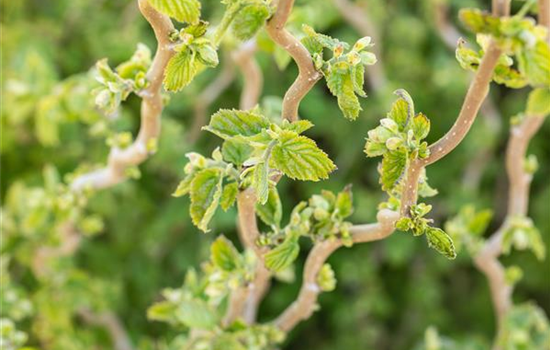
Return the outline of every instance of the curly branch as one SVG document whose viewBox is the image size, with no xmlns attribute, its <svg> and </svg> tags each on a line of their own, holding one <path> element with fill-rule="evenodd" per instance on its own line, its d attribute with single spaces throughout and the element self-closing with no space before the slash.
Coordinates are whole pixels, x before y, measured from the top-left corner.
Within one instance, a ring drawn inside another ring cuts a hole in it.
<svg viewBox="0 0 550 350">
<path fill-rule="evenodd" d="M 382 55 L 380 43 L 381 44 L 380 36 L 377 28 L 372 21 L 367 11 L 349 0 L 334 0 L 334 4 L 346 21 L 350 23 L 361 36 L 370 36 L 375 44 L 371 49 L 378 59 L 377 64 L 366 67 L 367 74 L 366 75 L 370 85 L 376 91 L 383 89 L 387 84 L 387 79 L 381 58 Z"/>
<path fill-rule="evenodd" d="M 268 22 L 266 28 L 269 35 L 279 46 L 286 50 L 297 64 L 299 71 L 298 77 L 287 91 L 284 97 L 282 109 L 282 117 L 290 121 L 294 121 L 298 119 L 298 109 L 301 101 L 322 76 L 315 68 L 310 54 L 300 41 L 284 28 L 294 4 L 294 0 L 280 0 L 277 5 L 277 9 L 275 13 Z"/>
<path fill-rule="evenodd" d="M 89 187 L 100 189 L 113 186 L 125 180 L 126 176 L 125 172 L 128 167 L 139 165 L 148 158 L 147 144 L 152 140 L 157 139 L 160 133 L 160 119 L 163 108 L 161 92 L 163 76 L 167 64 L 174 53 L 170 48 L 169 34 L 175 29 L 169 17 L 158 12 L 145 0 L 138 0 L 140 10 L 153 29 L 158 45 L 156 53 L 150 69 L 147 74 L 147 78 L 150 84 L 140 95 L 143 99 L 141 107 L 141 126 L 137 137 L 133 144 L 124 149 L 113 147 L 109 153 L 107 167 L 79 176 L 72 184 L 72 188 L 77 191 Z"/>
<path fill-rule="evenodd" d="M 315 310 L 317 299 L 321 290 L 317 282 L 317 277 L 323 265 L 333 252 L 342 246 L 341 240 L 326 240 L 315 245 L 308 255 L 305 265 L 302 285 L 298 297 L 274 322 L 275 326 L 286 332 L 290 331 L 301 321 L 309 318 Z M 399 217 L 398 213 L 388 210 L 381 210 L 377 216 L 377 223 L 373 224 L 359 225 L 353 226 L 350 231 L 352 235 L 354 243 L 363 243 L 381 240 L 391 235 L 394 231 L 394 225 Z"/>
<path fill-rule="evenodd" d="M 417 186 L 420 175 L 423 168 L 441 159 L 457 147 L 467 134 L 475 119 L 485 98 L 488 93 L 494 69 L 502 52 L 495 42 L 491 41 L 484 56 L 465 97 L 461 110 L 457 119 L 449 131 L 440 139 L 429 147 L 430 155 L 424 159 L 417 159 L 410 164 L 406 178 L 402 199 L 401 214 L 407 217 L 411 206 L 417 201 Z"/>
</svg>

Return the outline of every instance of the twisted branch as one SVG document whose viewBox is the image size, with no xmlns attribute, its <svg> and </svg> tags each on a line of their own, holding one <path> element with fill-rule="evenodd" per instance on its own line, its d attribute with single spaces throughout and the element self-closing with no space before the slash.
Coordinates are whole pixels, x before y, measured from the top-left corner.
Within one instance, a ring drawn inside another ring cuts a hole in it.
<svg viewBox="0 0 550 350">
<path fill-rule="evenodd" d="M 157 139 L 160 133 L 160 119 L 163 108 L 161 92 L 163 77 L 166 66 L 174 53 L 170 48 L 169 34 L 175 29 L 169 17 L 158 12 L 145 0 L 138 0 L 139 7 L 142 14 L 150 24 L 154 31 L 158 46 L 152 65 L 147 74 L 147 78 L 150 84 L 141 94 L 143 100 L 141 106 L 141 126 L 137 137 L 133 144 L 124 149 L 112 147 L 108 157 L 107 167 L 82 175 L 75 179 L 71 186 L 74 190 L 79 191 L 89 187 L 96 189 L 111 187 L 125 180 L 126 176 L 125 172 L 128 167 L 139 165 L 149 157 L 147 146 L 150 141 Z"/>
<path fill-rule="evenodd" d="M 342 240 L 325 240 L 315 245 L 308 255 L 305 265 L 302 284 L 298 297 L 281 315 L 274 320 L 274 325 L 283 331 L 287 332 L 291 330 L 301 321 L 309 318 L 315 310 L 317 299 L 321 290 L 317 282 L 317 277 L 322 267 L 331 254 L 343 245 Z M 388 210 L 381 210 L 377 216 L 377 223 L 353 226 L 350 231 L 354 243 L 363 243 L 376 241 L 384 239 L 394 232 L 394 225 L 399 217 L 398 213 Z"/>
<path fill-rule="evenodd" d="M 301 101 L 322 76 L 315 68 L 310 54 L 300 41 L 284 28 L 293 7 L 294 0 L 279 0 L 277 6 L 276 12 L 268 22 L 266 28 L 268 33 L 272 40 L 289 53 L 298 66 L 299 72 L 298 76 L 285 94 L 282 109 L 282 118 L 292 122 L 298 119 L 298 109 Z"/>
</svg>

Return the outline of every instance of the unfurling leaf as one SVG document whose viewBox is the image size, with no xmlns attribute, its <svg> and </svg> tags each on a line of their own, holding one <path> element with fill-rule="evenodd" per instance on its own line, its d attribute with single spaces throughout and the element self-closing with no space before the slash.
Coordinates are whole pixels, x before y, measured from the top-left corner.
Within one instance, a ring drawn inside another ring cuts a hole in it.
<svg viewBox="0 0 550 350">
<path fill-rule="evenodd" d="M 267 202 L 263 205 L 259 204 L 256 205 L 256 211 L 261 220 L 266 224 L 272 226 L 279 227 L 282 219 L 282 206 L 277 189 L 273 186 L 269 191 Z"/>
<path fill-rule="evenodd" d="M 203 129 L 213 133 L 221 138 L 226 139 L 239 135 L 242 136 L 254 136 L 270 126 L 269 120 L 265 116 L 248 111 L 222 109 L 213 115 L 208 126 L 205 126 Z"/>
<path fill-rule="evenodd" d="M 270 251 L 265 255 L 265 263 L 266 267 L 272 271 L 277 272 L 282 271 L 293 263 L 298 256 L 300 248 L 298 242 L 298 237 L 287 237 L 285 241 Z"/>
<path fill-rule="evenodd" d="M 385 191 L 389 191 L 393 189 L 403 174 L 406 168 L 407 164 L 407 154 L 406 150 L 402 149 L 397 150 L 392 152 L 388 152 L 384 154 L 380 170 L 381 176 L 380 181 L 382 185 L 382 189 Z"/>
<path fill-rule="evenodd" d="M 229 272 L 235 270 L 238 266 L 238 262 L 240 257 L 238 251 L 234 246 L 232 242 L 222 235 L 215 240 L 211 246 L 211 259 L 214 265 L 225 271 Z"/>
<path fill-rule="evenodd" d="M 180 197 L 185 195 L 189 193 L 190 190 L 193 177 L 192 175 L 187 175 L 178 185 L 178 186 L 172 196 L 176 197 Z"/>
<path fill-rule="evenodd" d="M 198 70 L 197 63 L 195 59 L 195 53 L 190 50 L 183 50 L 183 51 L 176 53 L 169 61 L 165 71 L 165 74 L 163 83 L 166 90 L 176 92 L 182 89 L 190 83 L 196 75 Z"/>
<path fill-rule="evenodd" d="M 223 174 L 219 169 L 215 169 L 205 169 L 196 174 L 191 184 L 190 192 L 191 194 L 191 201 L 190 212 L 193 223 L 204 232 L 208 231 L 207 227 L 219 204 L 222 193 L 222 186 Z"/>
<path fill-rule="evenodd" d="M 352 198 L 351 185 L 348 185 L 343 191 L 339 192 L 336 198 L 335 205 L 335 209 L 337 209 L 338 213 L 341 218 L 346 218 L 350 216 L 353 212 L 353 202 Z"/>
<path fill-rule="evenodd" d="M 418 140 L 422 140 L 428 136 L 430 129 L 430 122 L 428 118 L 423 114 L 419 112 L 412 120 L 411 128 L 416 139 Z"/>
<path fill-rule="evenodd" d="M 236 198 L 238 194 L 238 184 L 237 182 L 233 182 L 224 186 L 220 202 L 220 205 L 223 210 L 226 211 L 231 207 L 232 207 L 235 202 Z"/>
<path fill-rule="evenodd" d="M 438 228 L 428 227 L 425 232 L 429 247 L 434 249 L 445 256 L 449 259 L 456 259 L 456 253 L 453 242 L 449 235 L 442 230 Z"/>
<path fill-rule="evenodd" d="M 489 13 L 484 12 L 478 9 L 462 9 L 459 13 L 459 17 L 462 23 L 471 31 L 475 33 L 479 33 L 494 34 L 498 32 L 500 23 L 499 19 L 496 17 L 494 17 Z"/>
<path fill-rule="evenodd" d="M 306 137 L 291 131 L 283 130 L 279 136 L 278 143 L 273 147 L 271 160 L 274 168 L 279 170 L 292 179 L 316 181 L 328 178 L 329 173 L 336 168 L 334 164 L 323 151 L 318 148 L 314 141 Z"/>
<path fill-rule="evenodd" d="M 184 22 L 194 24 L 199 23 L 201 4 L 198 0 L 148 0 L 152 7 L 164 14 L 175 19 L 180 22 Z"/>
<path fill-rule="evenodd" d="M 339 107 L 343 113 L 345 117 L 351 120 L 355 120 L 358 117 L 361 107 L 355 91 L 358 84 L 357 77 L 352 74 L 352 70 L 346 62 L 341 62 L 334 65 L 330 70 L 326 78 L 328 87 L 332 94 L 337 97 Z"/>
</svg>

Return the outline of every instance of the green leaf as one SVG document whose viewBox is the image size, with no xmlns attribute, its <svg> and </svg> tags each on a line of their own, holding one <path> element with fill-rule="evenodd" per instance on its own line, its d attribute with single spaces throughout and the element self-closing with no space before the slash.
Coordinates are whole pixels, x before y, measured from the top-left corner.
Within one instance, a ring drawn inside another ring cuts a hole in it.
<svg viewBox="0 0 550 350">
<path fill-rule="evenodd" d="M 206 66 L 211 67 L 216 67 L 219 63 L 218 55 L 216 49 L 212 45 L 208 43 L 204 43 L 204 44 L 196 46 L 197 59 Z"/>
<path fill-rule="evenodd" d="M 336 198 L 335 207 L 338 211 L 341 218 L 345 218 L 350 216 L 353 212 L 353 202 L 352 197 L 351 186 L 349 185 L 341 192 L 339 192 Z"/>
<path fill-rule="evenodd" d="M 266 253 L 265 258 L 265 263 L 266 267 L 272 271 L 277 272 L 281 271 L 288 267 L 295 261 L 298 256 L 300 249 L 298 242 L 298 238 L 290 236 L 285 239 L 285 241 L 275 248 Z"/>
<path fill-rule="evenodd" d="M 527 103 L 526 113 L 530 116 L 545 117 L 550 114 L 550 88 L 537 88 L 530 92 Z"/>
<path fill-rule="evenodd" d="M 394 187 L 403 174 L 406 168 L 407 164 L 407 151 L 401 148 L 392 152 L 388 152 L 384 154 L 380 170 L 381 177 L 380 178 L 380 182 L 384 191 L 391 191 Z"/>
<path fill-rule="evenodd" d="M 517 55 L 520 72 L 525 75 L 532 86 L 550 87 L 550 46 L 545 42 L 541 40 L 536 42 L 533 48 L 527 48 L 523 50 Z"/>
<path fill-rule="evenodd" d="M 482 11 L 478 9 L 462 9 L 459 13 L 459 18 L 464 25 L 471 31 L 475 33 L 482 33 L 495 34 L 499 32 L 500 20 L 488 13 Z"/>
<path fill-rule="evenodd" d="M 185 300 L 180 303 L 176 312 L 176 316 L 179 321 L 190 328 L 206 329 L 207 330 L 214 328 L 218 322 L 218 317 L 214 309 L 208 305 L 205 301 L 198 299 L 194 299 L 190 300 Z"/>
<path fill-rule="evenodd" d="M 232 26 L 233 34 L 240 40 L 244 41 L 253 37 L 264 24 L 267 19 L 270 15 L 270 11 L 268 5 L 262 2 L 252 3 L 245 6 L 238 12 L 233 21 Z"/>
<path fill-rule="evenodd" d="M 422 140 L 428 136 L 430 129 L 430 121 L 424 114 L 420 113 L 413 118 L 411 125 L 411 129 L 413 130 L 414 137 L 418 140 Z"/>
<path fill-rule="evenodd" d="M 208 126 L 202 128 L 224 139 L 230 138 L 238 135 L 243 136 L 253 136 L 259 134 L 264 129 L 266 129 L 271 125 L 268 119 L 262 115 L 247 111 L 222 109 L 213 115 Z"/>
<path fill-rule="evenodd" d="M 291 131 L 283 130 L 279 135 L 278 143 L 273 147 L 271 159 L 274 167 L 293 179 L 316 181 L 328 178 L 329 173 L 336 168 L 334 164 L 323 151 L 318 148 L 314 141 L 306 137 Z"/>
<path fill-rule="evenodd" d="M 364 86 L 364 82 L 365 68 L 363 64 L 358 64 L 352 67 L 353 74 L 352 72 L 353 77 L 354 91 L 357 95 L 358 95 L 362 97 L 367 97 L 363 87 Z"/>
<path fill-rule="evenodd" d="M 256 193 L 257 199 L 260 204 L 264 204 L 268 201 L 269 187 L 269 166 L 267 160 L 263 160 L 254 166 L 253 172 L 252 185 Z"/>
<path fill-rule="evenodd" d="M 234 246 L 232 242 L 222 235 L 215 240 L 211 246 L 211 259 L 214 265 L 220 268 L 225 271 L 231 272 L 238 268 L 238 263 L 240 256 L 237 250 Z"/>
<path fill-rule="evenodd" d="M 317 277 L 317 283 L 322 291 L 327 292 L 333 291 L 336 287 L 336 283 L 337 283 L 334 272 L 329 263 L 325 263 L 322 267 Z"/>
<path fill-rule="evenodd" d="M 400 130 L 404 130 L 407 122 L 408 116 L 408 104 L 403 98 L 399 98 L 394 102 L 390 111 L 387 115 L 387 117 L 393 120 L 398 126 Z"/>
<path fill-rule="evenodd" d="M 233 182 L 224 186 L 220 202 L 220 205 L 223 210 L 226 211 L 231 207 L 234 205 L 238 192 L 238 184 L 237 182 Z"/>
<path fill-rule="evenodd" d="M 173 302 L 166 301 L 162 301 L 154 304 L 148 308 L 147 313 L 147 318 L 150 320 L 166 322 L 173 322 L 175 319 L 175 315 L 176 307 Z"/>
<path fill-rule="evenodd" d="M 256 206 L 256 211 L 261 220 L 267 225 L 279 227 L 282 219 L 282 206 L 277 189 L 273 187 L 269 189 L 269 193 L 268 198 L 266 203 L 262 205 L 258 203 Z"/>
<path fill-rule="evenodd" d="M 300 134 L 306 131 L 312 127 L 313 127 L 313 123 L 308 120 L 302 119 L 304 120 L 300 120 L 290 123 L 286 124 L 288 123 L 283 122 L 282 129 L 292 131 L 298 134 Z"/>
<path fill-rule="evenodd" d="M 152 7 L 154 7 L 158 11 L 166 15 L 175 19 L 180 22 L 184 22 L 194 24 L 199 23 L 200 15 L 201 3 L 197 0 L 148 0 Z"/>
<path fill-rule="evenodd" d="M 191 184 L 190 193 L 191 191 L 191 201 L 190 212 L 193 223 L 204 232 L 209 232 L 207 227 L 217 208 L 222 194 L 222 187 L 223 173 L 218 169 L 210 169 L 205 169 L 196 174 Z"/>
<path fill-rule="evenodd" d="M 193 177 L 192 175 L 188 175 L 179 183 L 175 191 L 172 195 L 172 196 L 176 197 L 180 197 L 185 195 L 189 193 L 192 181 L 193 181 Z"/>
<path fill-rule="evenodd" d="M 228 162 L 235 164 L 237 166 L 241 166 L 244 162 L 250 158 L 254 149 L 250 146 L 242 142 L 232 139 L 228 139 L 223 143 L 222 150 L 223 159 Z"/>
<path fill-rule="evenodd" d="M 456 259 L 456 253 L 453 242 L 449 235 L 442 230 L 438 228 L 428 227 L 425 232 L 429 247 L 434 249 L 445 256 L 449 259 Z"/>
<path fill-rule="evenodd" d="M 358 99 L 355 93 L 356 77 L 352 75 L 352 71 L 350 68 L 346 69 L 337 67 L 332 67 L 329 72 L 327 78 L 327 85 L 332 94 L 337 97 L 338 105 L 346 118 L 354 121 L 358 116 L 360 111 L 362 110 Z M 348 65 L 344 62 L 336 64 L 339 65 Z"/>
<path fill-rule="evenodd" d="M 182 89 L 191 82 L 197 73 L 197 64 L 195 60 L 195 53 L 186 49 L 186 50 L 176 53 L 169 61 L 165 71 L 165 74 L 163 83 L 166 90 L 176 92 Z"/>
</svg>

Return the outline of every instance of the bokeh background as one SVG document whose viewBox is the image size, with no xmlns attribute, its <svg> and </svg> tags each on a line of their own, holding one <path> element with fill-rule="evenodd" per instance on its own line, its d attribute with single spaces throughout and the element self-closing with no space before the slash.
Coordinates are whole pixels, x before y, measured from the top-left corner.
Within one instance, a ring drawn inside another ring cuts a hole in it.
<svg viewBox="0 0 550 350">
<path fill-rule="evenodd" d="M 204 72 L 185 90 L 173 96 L 163 116 L 159 152 L 140 167 L 141 177 L 96 194 L 89 203 L 87 211 L 104 219 L 101 234 L 85 239 L 75 256 L 65 263 L 84 277 L 73 291 L 56 301 L 40 298 L 41 284 L 18 262 L 10 264 L 13 283 L 27 292 L 36 314 L 21 321 L 21 328 L 30 334 L 29 344 L 40 347 L 41 332 L 51 332 L 65 338 L 66 349 L 110 349 L 109 336 L 100 328 L 85 326 L 72 312 L 81 302 L 92 300 L 95 307 L 113 310 L 123 322 L 135 343 L 146 349 L 159 340 L 172 338 L 177 332 L 164 324 L 147 321 L 146 310 L 157 299 L 162 288 L 181 286 L 185 271 L 208 257 L 208 246 L 218 232 L 235 239 L 235 211 L 219 212 L 212 223 L 214 233 L 204 234 L 191 224 L 188 214 L 189 199 L 170 197 L 182 175 L 186 152 L 193 151 L 209 154 L 220 141 L 203 131 L 196 143 L 191 143 L 195 103 L 202 90 L 231 62 L 222 54 L 222 66 Z M 14 184 L 43 187 L 43 168 L 53 164 L 63 176 L 80 166 L 104 162 L 109 149 L 103 133 L 93 126 L 103 117 L 94 109 L 88 72 L 98 59 L 108 57 L 112 67 L 130 57 L 139 41 L 155 48 L 153 33 L 140 14 L 135 1 L 79 0 L 8 0 L 2 2 L 2 38 L 1 177 L 2 201 Z M 319 83 L 301 104 L 300 115 L 316 125 L 309 133 L 339 166 L 328 181 L 312 183 L 281 181 L 279 188 L 287 217 L 294 204 L 324 189 L 338 191 L 352 183 L 356 209 L 351 221 L 358 223 L 371 222 L 384 196 L 378 185 L 377 159 L 366 159 L 363 150 L 365 136 L 389 110 L 395 88 L 406 88 L 414 98 L 417 110 L 426 113 L 433 123 L 429 141 L 434 141 L 453 125 L 472 74 L 461 69 L 454 57 L 454 49 L 444 42 L 455 35 L 453 28 L 466 38 L 474 40 L 456 20 L 459 7 L 489 8 L 489 1 L 461 0 L 360 0 L 355 2 L 370 20 L 379 53 L 379 74 L 376 86 L 367 86 L 368 98 L 362 100 L 363 111 L 356 122 L 345 121 L 324 83 Z M 384 241 L 340 250 L 330 260 L 339 281 L 336 291 L 320 295 L 321 309 L 289 335 L 286 349 L 379 349 L 408 350 L 423 339 L 425 329 L 434 324 L 442 334 L 458 339 L 472 337 L 488 342 L 496 331 L 487 283 L 465 251 L 454 261 L 449 261 L 409 234 L 397 233 Z M 524 110 L 527 90 L 510 90 L 494 85 L 490 94 L 491 103 L 486 105 L 467 138 L 451 155 L 427 169 L 431 185 L 441 193 L 427 202 L 434 205 L 433 216 L 440 225 L 467 204 L 495 211 L 489 233 L 501 224 L 506 206 L 507 182 L 503 159 L 511 117 Z M 540 167 L 533 181 L 530 213 L 550 251 L 550 123 L 546 123 L 532 142 L 529 150 L 539 158 Z M 550 263 L 537 261 L 531 253 L 516 252 L 503 259 L 506 265 L 516 264 L 524 270 L 524 278 L 519 284 L 513 298 L 519 302 L 533 299 L 550 314 Z M 319 31 L 352 42 L 363 35 L 340 15 L 332 0 L 298 0 L 300 20 L 312 25 Z M 262 68 L 265 83 L 260 104 L 276 110 L 285 91 L 298 74 L 293 62 L 281 73 L 270 52 L 260 49 L 256 56 Z M 299 287 L 300 267 L 298 263 L 295 283 L 276 283 L 261 308 L 261 320 L 269 320 L 294 299 Z M 108 125 L 115 130 L 138 132 L 139 99 L 133 95 L 125 104 L 119 118 Z M 209 114 L 222 107 L 237 108 L 243 79 L 238 74 L 227 90 L 207 109 Z M 223 9 L 218 0 L 203 0 L 203 16 L 215 24 Z M 24 239 L 1 249 L 17 256 L 25 246 Z M 37 317 L 47 320 L 47 326 L 37 326 Z"/>
</svg>

